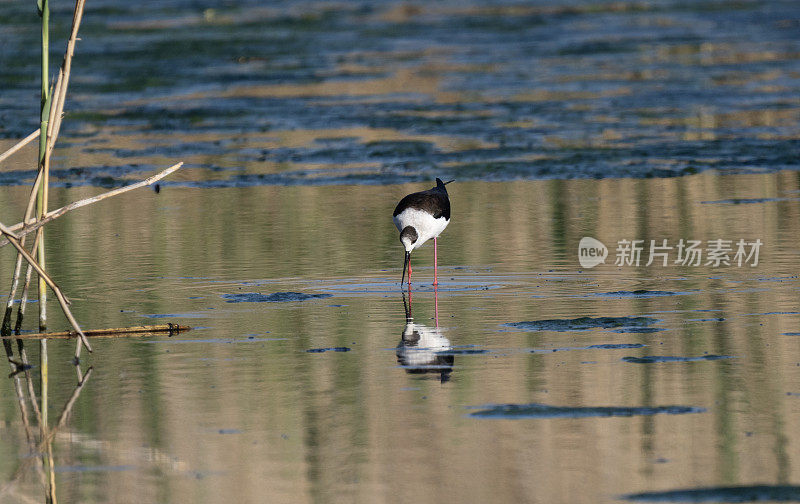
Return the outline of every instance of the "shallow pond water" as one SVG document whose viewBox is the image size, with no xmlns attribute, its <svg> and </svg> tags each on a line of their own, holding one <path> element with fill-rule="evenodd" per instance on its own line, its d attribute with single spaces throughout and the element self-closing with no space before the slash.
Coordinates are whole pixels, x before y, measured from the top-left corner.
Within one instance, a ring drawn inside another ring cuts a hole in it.
<svg viewBox="0 0 800 504">
<path fill-rule="evenodd" d="M 171 336 L 94 339 L 93 372 L 53 445 L 58 491 L 65 501 L 130 502 L 216 501 L 233 496 L 242 501 L 435 501 L 612 502 L 625 495 L 697 488 L 797 482 L 800 400 L 798 279 L 795 273 L 800 206 L 797 201 L 710 205 L 702 202 L 728 197 L 761 197 L 800 189 L 798 176 L 785 173 L 720 177 L 712 174 L 670 179 L 485 183 L 452 184 L 453 220 L 440 241 L 440 287 L 433 289 L 430 245 L 416 252 L 410 325 L 399 283 L 402 253 L 389 218 L 395 200 L 412 186 L 215 189 L 172 188 L 143 192 L 85 208 L 51 227 L 53 273 L 74 300 L 74 313 L 88 327 L 110 327 L 169 321 L 196 326 L 192 331 Z M 624 238 L 762 239 L 758 266 L 615 266 L 612 259 L 589 270 L 579 267 L 577 244 L 584 234 L 611 244 Z M 5 414 L 3 472 L 23 492 L 35 493 L 35 471 L 12 480 L 18 466 L 31 454 L 10 379 L 1 404 Z M 51 408 L 57 411 L 74 390 L 73 343 L 53 339 L 49 347 Z M 80 189 L 55 189 L 55 200 L 79 197 Z M 647 212 L 619 213 L 645 196 Z M 23 201 L 25 188 L 9 188 L 11 200 Z M 555 192 L 568 210 L 544 202 Z M 1 265 L 8 272 L 14 255 L 4 254 Z M 686 234 L 676 235 L 672 222 L 681 222 Z M 688 193 L 680 204 L 667 195 Z M 35 363 L 39 346 L 27 344 Z"/>
<path fill-rule="evenodd" d="M 794 2 L 577 2 L 557 7 L 549 3 L 326 3 L 118 2 L 88 2 L 61 142 L 55 153 L 51 209 L 126 183 L 183 159 L 188 164 L 155 191 L 139 190 L 73 212 L 47 226 L 48 267 L 86 329 L 170 322 L 194 326 L 188 333 L 93 339 L 94 355 L 83 357 L 84 385 L 78 389 L 72 341 L 48 341 L 48 418 L 56 433 L 49 445 L 36 445 L 36 412 L 26 397 L 43 395 L 39 344 L 25 343 L 33 368 L 0 382 L 0 502 L 42 500 L 49 476 L 41 467 L 42 453 L 52 452 L 56 496 L 63 502 L 560 502 L 800 500 L 800 279 L 800 176 L 796 164 L 800 134 L 798 4 Z M 36 127 L 36 13 L 18 3 L 0 3 L 0 151 Z M 414 252 L 414 291 L 404 295 L 399 284 L 403 256 L 390 213 L 403 194 L 430 187 L 435 176 L 448 177 L 454 219 L 440 238 L 439 288 L 432 288 L 432 245 Z M 33 146 L 0 165 L 0 221 L 19 221 L 32 177 Z M 582 265 L 578 245 L 589 236 L 606 248 L 605 263 Z M 0 252 L 0 281 L 13 269 L 14 253 L 6 246 Z M 67 30 L 67 6 L 54 6 L 55 37 Z M 67 328 L 51 301 L 51 330 Z M 702 255 L 695 266 L 686 249 L 693 239 Z M 638 265 L 629 245 L 642 239 Z"/>
</svg>

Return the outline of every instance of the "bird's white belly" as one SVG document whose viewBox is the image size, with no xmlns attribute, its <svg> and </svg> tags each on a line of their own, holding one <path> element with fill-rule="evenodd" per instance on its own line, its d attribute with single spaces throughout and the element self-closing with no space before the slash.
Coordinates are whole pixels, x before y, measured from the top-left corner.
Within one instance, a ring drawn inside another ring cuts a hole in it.
<svg viewBox="0 0 800 504">
<path fill-rule="evenodd" d="M 430 239 L 437 237 L 447 226 L 450 221 L 443 217 L 435 218 L 430 214 L 424 211 L 412 208 L 407 208 L 394 217 L 394 224 L 400 232 L 407 226 L 411 226 L 415 228 L 419 237 L 412 248 L 417 248 Z"/>
</svg>

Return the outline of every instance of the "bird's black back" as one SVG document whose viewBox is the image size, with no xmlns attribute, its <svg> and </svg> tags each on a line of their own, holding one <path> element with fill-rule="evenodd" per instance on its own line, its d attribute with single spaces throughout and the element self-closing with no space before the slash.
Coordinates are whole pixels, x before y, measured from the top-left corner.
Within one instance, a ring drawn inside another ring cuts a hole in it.
<svg viewBox="0 0 800 504">
<path fill-rule="evenodd" d="M 394 211 L 393 216 L 396 216 L 406 209 L 411 208 L 424 211 L 431 214 L 435 218 L 443 217 L 448 221 L 450 218 L 450 203 L 448 194 L 444 183 L 438 178 L 436 178 L 437 186 L 431 189 L 410 194 L 401 199 Z"/>
</svg>

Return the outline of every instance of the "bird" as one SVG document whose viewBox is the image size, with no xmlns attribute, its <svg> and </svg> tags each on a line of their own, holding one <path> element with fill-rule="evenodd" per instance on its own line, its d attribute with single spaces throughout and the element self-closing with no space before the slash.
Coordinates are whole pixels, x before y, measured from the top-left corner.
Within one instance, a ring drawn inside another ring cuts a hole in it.
<svg viewBox="0 0 800 504">
<path fill-rule="evenodd" d="M 436 177 L 436 187 L 427 190 L 409 194 L 402 198 L 395 208 L 393 215 L 394 224 L 400 232 L 400 240 L 405 250 L 405 255 L 401 285 L 405 278 L 406 268 L 408 272 L 408 284 L 410 289 L 411 281 L 411 252 L 433 237 L 434 243 L 434 286 L 438 286 L 438 247 L 437 238 L 450 222 L 450 202 L 447 190 L 445 186 L 453 181 L 444 182 Z"/>
</svg>

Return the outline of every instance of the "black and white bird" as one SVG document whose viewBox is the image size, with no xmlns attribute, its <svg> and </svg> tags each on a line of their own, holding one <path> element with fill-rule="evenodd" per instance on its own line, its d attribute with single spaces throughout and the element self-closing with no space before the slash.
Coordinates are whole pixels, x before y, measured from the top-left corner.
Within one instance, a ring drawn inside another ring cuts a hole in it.
<svg viewBox="0 0 800 504">
<path fill-rule="evenodd" d="M 405 250 L 405 257 L 401 285 L 405 277 L 406 268 L 408 272 L 408 285 L 411 286 L 411 252 L 433 237 L 434 243 L 434 286 L 438 285 L 438 247 L 437 238 L 450 222 L 450 203 L 447 191 L 445 186 L 454 180 L 444 182 L 436 177 L 436 187 L 428 190 L 409 194 L 402 198 L 396 207 L 393 214 L 394 224 L 400 232 L 400 240 Z"/>
</svg>

